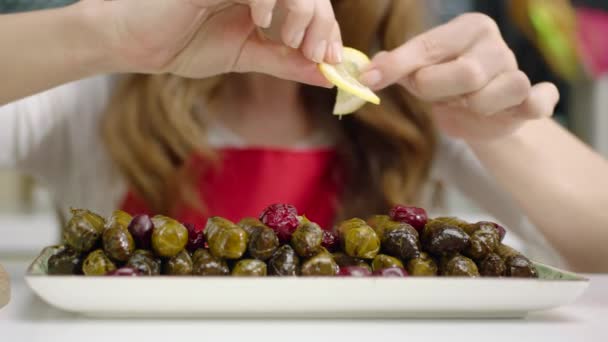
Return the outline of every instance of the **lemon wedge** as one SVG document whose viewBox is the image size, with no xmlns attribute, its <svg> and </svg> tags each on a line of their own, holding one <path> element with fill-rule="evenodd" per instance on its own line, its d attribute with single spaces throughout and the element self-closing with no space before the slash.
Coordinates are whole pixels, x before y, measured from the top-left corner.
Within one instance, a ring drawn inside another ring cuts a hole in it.
<svg viewBox="0 0 608 342">
<path fill-rule="evenodd" d="M 361 84 L 358 80 L 362 70 L 366 65 L 370 63 L 370 59 L 362 52 L 352 48 L 345 47 L 343 53 L 343 63 L 334 65 L 323 63 L 319 63 L 319 68 L 322 74 L 333 84 L 337 86 L 338 92 L 333 113 L 335 115 L 346 115 L 355 112 L 362 107 L 368 102 L 378 105 L 381 103 L 380 98 L 369 88 Z"/>
</svg>

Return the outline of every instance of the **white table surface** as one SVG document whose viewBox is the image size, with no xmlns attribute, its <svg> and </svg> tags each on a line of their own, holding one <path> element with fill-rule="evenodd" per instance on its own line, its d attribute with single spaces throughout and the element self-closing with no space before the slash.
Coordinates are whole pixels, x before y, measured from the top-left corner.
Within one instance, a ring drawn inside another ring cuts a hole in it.
<svg viewBox="0 0 608 342">
<path fill-rule="evenodd" d="M 565 341 L 608 341 L 608 275 L 591 276 L 591 285 L 585 294 L 573 304 L 555 310 L 531 314 L 528 318 L 517 320 L 330 320 L 213 320 L 154 319 L 140 320 L 116 319 L 92 319 L 56 310 L 40 300 L 29 290 L 23 279 L 26 263 L 0 260 L 12 277 L 12 299 L 8 306 L 0 310 L 0 341 L 59 341 L 63 342 L 120 341 L 169 341 L 173 342 L 208 341 L 280 341 L 284 342 L 299 341 L 309 342 L 326 340 L 335 341 L 419 341 L 423 342 L 438 341 L 482 341 L 486 342 L 501 341 L 517 342 L 522 341 L 548 342 Z"/>
<path fill-rule="evenodd" d="M 55 244 L 59 241 L 60 235 L 60 230 L 55 213 L 49 210 L 32 213 L 13 213 L 9 214 L 5 213 L 0 214 L 0 233 L 2 237 L 0 240 L 0 259 L 4 255 L 19 255 L 26 256 L 37 255 L 43 246 Z"/>
</svg>

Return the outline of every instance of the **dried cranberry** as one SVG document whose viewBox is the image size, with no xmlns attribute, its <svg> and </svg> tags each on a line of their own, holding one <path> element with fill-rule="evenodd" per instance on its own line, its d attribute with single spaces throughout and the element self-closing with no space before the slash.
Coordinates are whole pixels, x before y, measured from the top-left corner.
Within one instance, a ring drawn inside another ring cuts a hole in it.
<svg viewBox="0 0 608 342">
<path fill-rule="evenodd" d="M 340 267 L 340 269 L 337 275 L 339 276 L 352 277 L 367 277 L 372 275 L 372 274 L 368 268 L 357 266 L 346 266 L 344 267 Z"/>
<path fill-rule="evenodd" d="M 154 229 L 154 226 L 152 221 L 148 215 L 138 215 L 133 218 L 129 224 L 128 229 L 135 241 L 138 248 L 143 249 L 150 249 L 152 233 Z"/>
<path fill-rule="evenodd" d="M 373 274 L 374 276 L 387 277 L 406 277 L 410 275 L 403 268 L 397 267 L 388 267 L 390 268 L 386 268 L 374 271 Z"/>
<path fill-rule="evenodd" d="M 328 251 L 333 252 L 337 249 L 338 245 L 338 238 L 337 234 L 331 231 L 324 230 L 323 235 L 322 246 L 328 250 Z"/>
<path fill-rule="evenodd" d="M 396 205 L 391 209 L 389 214 L 392 220 L 407 223 L 414 227 L 418 232 L 422 231 L 427 222 L 428 218 L 427 214 L 425 210 L 417 207 L 409 206 Z"/>
<path fill-rule="evenodd" d="M 275 231 L 280 241 L 283 243 L 290 241 L 292 235 L 299 225 L 299 221 L 297 217 L 297 211 L 294 206 L 286 204 L 273 204 L 265 209 L 260 216 L 260 221 Z"/>
<path fill-rule="evenodd" d="M 194 225 L 189 223 L 184 224 L 188 231 L 188 243 L 186 247 L 187 251 L 193 252 L 201 248 L 205 248 L 205 243 L 204 234 L 202 230 L 197 230 Z"/>
<path fill-rule="evenodd" d="M 139 276 L 142 274 L 137 269 L 130 267 L 123 267 L 106 274 L 108 276 Z"/>
</svg>

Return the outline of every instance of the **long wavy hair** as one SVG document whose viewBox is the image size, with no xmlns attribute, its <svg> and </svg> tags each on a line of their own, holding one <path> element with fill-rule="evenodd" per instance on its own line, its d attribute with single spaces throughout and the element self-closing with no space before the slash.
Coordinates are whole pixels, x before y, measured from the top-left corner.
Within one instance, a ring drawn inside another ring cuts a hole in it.
<svg viewBox="0 0 608 342">
<path fill-rule="evenodd" d="M 155 212 L 171 214 L 178 204 L 184 203 L 201 208 L 205 208 L 194 188 L 194 177 L 184 177 L 189 158 L 195 153 L 211 161 L 216 160 L 216 152 L 205 143 L 206 125 L 197 113 L 198 104 L 215 96 L 229 77 L 225 76 L 201 80 L 188 79 L 170 75 L 131 75 L 117 88 L 104 116 L 102 134 L 109 153 L 131 187 Z M 343 119 L 339 124 L 343 137 L 337 146 L 348 175 L 337 218 L 367 215 L 385 211 L 394 203 L 418 203 L 423 186 L 427 183 L 436 143 L 434 126 L 420 105 L 400 86 L 392 86 L 381 92 L 382 106 L 365 106 L 354 115 Z M 392 50 L 422 30 L 424 25 L 424 10 L 417 0 L 333 0 L 333 6 L 342 30 L 344 44 L 371 54 L 379 50 Z M 302 96 L 306 98 L 305 103 L 316 103 L 317 115 L 331 118 L 329 112 L 319 113 L 318 108 L 331 108 L 332 90 L 302 86 Z"/>
</svg>

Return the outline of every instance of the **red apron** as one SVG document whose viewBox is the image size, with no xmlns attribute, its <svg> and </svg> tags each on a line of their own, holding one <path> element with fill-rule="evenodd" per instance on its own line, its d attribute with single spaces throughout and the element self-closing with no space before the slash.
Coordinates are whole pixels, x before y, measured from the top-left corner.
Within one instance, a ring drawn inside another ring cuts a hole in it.
<svg viewBox="0 0 608 342">
<path fill-rule="evenodd" d="M 337 155 L 334 149 L 293 150 L 248 148 L 244 149 L 228 148 L 220 150 L 221 161 L 218 168 L 205 168 L 206 162 L 200 158 L 193 158 L 193 168 L 203 170 L 198 177 L 198 191 L 206 209 L 205 213 L 186 208 L 180 208 L 174 216 L 179 221 L 193 224 L 202 229 L 208 217 L 219 216 L 235 221 L 245 217 L 257 217 L 266 206 L 275 203 L 287 203 L 295 205 L 301 215 L 305 215 L 326 229 L 332 227 L 342 187 L 342 179 Z M 143 213 L 152 214 L 145 203 L 132 192 L 128 192 L 120 208 L 133 215 Z"/>
</svg>

